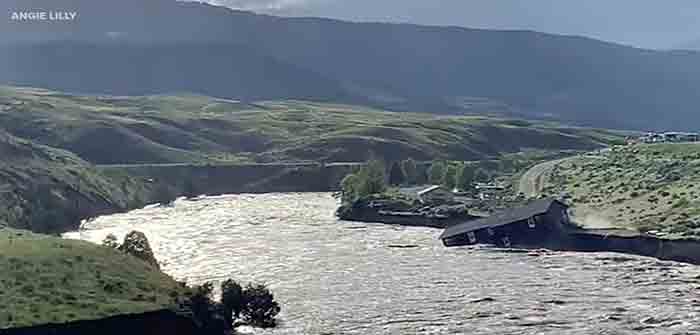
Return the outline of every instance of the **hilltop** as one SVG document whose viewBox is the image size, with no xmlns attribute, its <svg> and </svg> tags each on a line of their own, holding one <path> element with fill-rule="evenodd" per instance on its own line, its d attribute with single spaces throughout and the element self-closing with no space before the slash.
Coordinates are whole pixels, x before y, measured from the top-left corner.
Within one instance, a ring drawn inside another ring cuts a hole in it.
<svg viewBox="0 0 700 335">
<path fill-rule="evenodd" d="M 0 282 L 0 296 L 3 306 L 0 310 L 0 329 L 50 323 L 96 319 L 115 315 L 137 313 L 173 307 L 175 299 L 184 289 L 179 283 L 141 260 L 109 248 L 82 241 L 62 239 L 23 231 L 0 228 Z"/>
<path fill-rule="evenodd" d="M 588 225 L 620 226 L 632 228 L 669 237 L 700 237 L 700 154 L 700 147 L 697 143 L 659 144 L 624 146 L 616 147 L 612 150 L 598 155 L 586 155 L 561 161 L 554 169 L 551 177 L 546 180 L 544 192 L 553 195 L 564 193 L 576 204 L 577 216 Z"/>
<path fill-rule="evenodd" d="M 486 113 L 570 122 L 598 127 L 639 129 L 650 128 L 687 129 L 700 118 L 695 110 L 700 94 L 700 53 L 692 51 L 667 51 L 645 50 L 583 37 L 554 35 L 528 31 L 501 31 L 402 24 L 356 23 L 318 18 L 285 18 L 233 10 L 201 3 L 166 0 L 151 1 L 69 0 L 4 1 L 0 6 L 6 12 L 19 8 L 76 9 L 80 12 L 77 22 L 60 25 L 20 24 L 0 20 L 0 30 L 7 33 L 0 45 L 0 83 L 49 88 L 77 93 L 125 95 L 140 95 L 188 92 L 246 101 L 299 99 L 373 106 L 384 109 L 442 114 L 481 114 Z"/>
<path fill-rule="evenodd" d="M 359 162 L 376 155 L 390 161 L 412 157 L 417 160 L 447 159 L 458 160 L 478 160 L 529 149 L 562 150 L 588 150 L 621 141 L 621 132 L 572 127 L 550 122 L 530 121 L 484 116 L 437 116 L 426 113 L 399 113 L 359 106 L 299 101 L 265 101 L 248 103 L 196 95 L 166 95 L 126 97 L 72 95 L 44 90 L 5 87 L 0 90 L 0 126 L 13 135 L 37 143 L 66 150 L 93 164 L 112 164 L 252 162 L 316 161 Z"/>
</svg>

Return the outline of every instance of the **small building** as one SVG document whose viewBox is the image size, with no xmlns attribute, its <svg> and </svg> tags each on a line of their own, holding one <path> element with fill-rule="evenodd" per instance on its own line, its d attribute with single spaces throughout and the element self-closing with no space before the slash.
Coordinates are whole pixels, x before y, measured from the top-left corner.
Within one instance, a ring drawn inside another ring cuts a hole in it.
<svg viewBox="0 0 700 335">
<path fill-rule="evenodd" d="M 525 206 L 502 211 L 485 218 L 469 221 L 451 226 L 445 229 L 440 238 L 445 246 L 453 246 L 479 244 L 491 244 L 503 247 L 520 246 L 540 246 L 547 245 L 547 241 L 556 242 L 560 237 L 565 235 L 567 226 L 571 225 L 568 213 L 568 206 L 562 202 L 552 198 L 546 198 L 533 201 Z"/>
<path fill-rule="evenodd" d="M 426 204 L 440 204 L 449 203 L 454 201 L 454 193 L 450 190 L 443 186 L 439 185 L 435 185 L 418 192 L 418 198 L 421 203 Z"/>
</svg>

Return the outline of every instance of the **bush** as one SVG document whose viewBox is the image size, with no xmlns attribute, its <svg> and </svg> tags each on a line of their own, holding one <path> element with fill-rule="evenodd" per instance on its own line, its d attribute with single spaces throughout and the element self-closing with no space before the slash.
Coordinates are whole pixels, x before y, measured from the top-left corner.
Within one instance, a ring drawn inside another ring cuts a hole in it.
<svg viewBox="0 0 700 335">
<path fill-rule="evenodd" d="M 110 233 L 110 234 L 107 235 L 102 242 L 102 245 L 113 249 L 117 249 L 119 248 L 119 244 L 116 236 L 115 235 Z"/>
<path fill-rule="evenodd" d="M 147 263 L 159 269 L 159 265 L 155 257 L 145 234 L 137 231 L 132 231 L 125 236 L 124 241 L 118 249 L 123 252 L 143 260 Z"/>
<path fill-rule="evenodd" d="M 342 201 L 346 204 L 351 203 L 361 198 L 374 194 L 381 194 L 387 190 L 386 175 L 384 169 L 384 165 L 381 161 L 373 160 L 362 167 L 358 172 L 347 175 L 341 182 L 341 195 Z"/>
<path fill-rule="evenodd" d="M 224 319 L 228 327 L 232 327 L 234 319 L 238 319 L 239 316 L 244 307 L 243 290 L 242 286 L 233 280 L 230 279 L 225 281 L 221 284 L 221 302 L 223 306 Z"/>
<path fill-rule="evenodd" d="M 276 327 L 276 317 L 281 310 L 278 303 L 274 300 L 274 296 L 265 285 L 259 284 L 255 285 L 249 284 L 243 292 L 244 306 L 242 312 L 243 319 L 249 324 L 255 326 L 263 328 Z"/>
<path fill-rule="evenodd" d="M 213 285 L 211 282 L 207 282 L 201 285 L 192 287 L 188 301 L 187 300 L 186 305 L 191 310 L 194 321 L 198 324 L 199 327 L 207 329 L 211 328 L 216 323 L 216 305 L 212 299 Z"/>
</svg>

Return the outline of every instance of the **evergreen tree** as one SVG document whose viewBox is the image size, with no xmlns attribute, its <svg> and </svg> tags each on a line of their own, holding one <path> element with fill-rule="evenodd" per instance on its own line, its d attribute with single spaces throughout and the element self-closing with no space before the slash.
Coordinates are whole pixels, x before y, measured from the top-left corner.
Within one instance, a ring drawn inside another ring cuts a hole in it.
<svg viewBox="0 0 700 335">
<path fill-rule="evenodd" d="M 392 165 L 389 176 L 389 184 L 397 186 L 406 183 L 406 179 L 407 179 L 403 169 L 402 168 L 401 164 L 398 162 L 394 162 Z"/>
</svg>

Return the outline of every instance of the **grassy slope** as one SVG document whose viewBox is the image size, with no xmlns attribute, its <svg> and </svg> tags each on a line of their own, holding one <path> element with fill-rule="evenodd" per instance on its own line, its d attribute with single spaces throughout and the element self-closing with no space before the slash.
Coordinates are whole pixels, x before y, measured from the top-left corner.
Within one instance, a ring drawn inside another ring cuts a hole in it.
<svg viewBox="0 0 700 335">
<path fill-rule="evenodd" d="M 566 162 L 558 167 L 549 182 L 546 191 L 555 194 L 566 192 L 570 194 L 574 202 L 585 213 L 596 213 L 588 216 L 590 220 L 597 220 L 623 226 L 637 228 L 644 231 L 657 230 L 669 236 L 700 236 L 700 144 L 690 144 L 661 144 L 618 147 L 613 151 L 597 156 L 584 156 Z"/>
<path fill-rule="evenodd" d="M 394 113 L 361 107 L 294 101 L 270 102 L 247 104 L 193 95 L 110 98 L 67 95 L 49 91 L 6 87 L 0 89 L 0 126 L 17 136 L 71 151 L 91 162 L 101 164 L 192 162 L 228 160 L 257 161 L 304 160 L 363 161 L 373 152 L 389 160 L 411 157 L 421 160 L 436 158 L 463 160 L 479 159 L 505 152 L 516 152 L 526 148 L 553 149 L 588 149 L 619 139 L 618 134 L 599 130 L 564 127 L 556 124 L 527 122 L 470 116 L 449 117 L 412 113 Z"/>
<path fill-rule="evenodd" d="M 144 193 L 139 183 L 129 177 L 115 177 L 109 178 L 101 174 L 89 164 L 69 152 L 41 145 L 7 134 L 0 129 L 0 208 L 0 227 L 9 225 L 16 228 L 28 229 L 39 232 L 50 232 L 63 231 L 68 226 L 75 226 L 83 218 L 99 214 L 105 210 L 123 209 L 142 204 L 143 200 L 136 197 Z"/>
<path fill-rule="evenodd" d="M 67 240 L 10 229 L 0 229 L 0 300 L 2 304 L 0 311 L 0 328 L 23 326 L 46 323 L 97 318 L 118 314 L 143 312 L 170 306 L 174 299 L 170 297 L 182 290 L 179 284 L 166 275 L 152 268 L 142 261 L 108 248 L 81 241 Z"/>
</svg>

